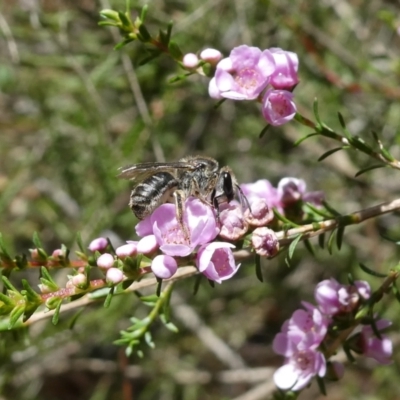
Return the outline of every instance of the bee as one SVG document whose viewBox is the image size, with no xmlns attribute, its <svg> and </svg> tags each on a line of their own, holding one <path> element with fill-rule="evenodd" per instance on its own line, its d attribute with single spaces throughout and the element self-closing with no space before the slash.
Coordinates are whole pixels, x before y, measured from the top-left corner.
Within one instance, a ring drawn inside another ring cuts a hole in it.
<svg viewBox="0 0 400 400">
<path fill-rule="evenodd" d="M 227 166 L 220 168 L 218 162 L 213 158 L 201 156 L 187 156 L 176 162 L 151 162 L 132 165 L 120 168 L 119 178 L 133 180 L 135 185 L 131 193 L 129 205 L 137 218 L 141 220 L 147 217 L 160 205 L 168 202 L 175 203 L 178 220 L 183 227 L 184 202 L 189 196 L 193 196 L 210 205 L 215 209 L 218 220 L 221 203 L 229 203 L 238 193 L 242 204 L 243 198 L 248 206 L 247 200 L 241 190 L 231 169 Z"/>
</svg>

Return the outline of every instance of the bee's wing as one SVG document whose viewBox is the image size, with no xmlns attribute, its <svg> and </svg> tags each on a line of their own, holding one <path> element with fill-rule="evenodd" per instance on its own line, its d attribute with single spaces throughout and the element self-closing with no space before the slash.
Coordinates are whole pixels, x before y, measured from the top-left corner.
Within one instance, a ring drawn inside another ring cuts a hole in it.
<svg viewBox="0 0 400 400">
<path fill-rule="evenodd" d="M 190 163 L 184 162 L 169 162 L 161 163 L 150 162 L 144 163 L 131 165 L 119 168 L 120 174 L 119 172 L 118 177 L 122 179 L 126 179 L 138 181 L 142 181 L 158 172 L 170 172 L 174 174 L 176 170 L 192 170 L 196 168 L 196 165 Z"/>
</svg>

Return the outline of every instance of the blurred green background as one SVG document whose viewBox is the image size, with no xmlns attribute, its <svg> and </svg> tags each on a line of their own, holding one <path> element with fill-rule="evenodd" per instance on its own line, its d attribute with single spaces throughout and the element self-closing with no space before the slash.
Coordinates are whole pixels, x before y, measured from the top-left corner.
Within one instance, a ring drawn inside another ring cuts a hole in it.
<svg viewBox="0 0 400 400">
<path fill-rule="evenodd" d="M 355 151 L 338 153 L 319 164 L 318 156 L 338 144 L 314 138 L 297 147 L 292 144 L 310 131 L 294 122 L 269 130 L 262 139 L 257 138 L 265 123 L 256 103 L 227 101 L 217 110 L 207 92 L 208 79 L 197 76 L 171 85 L 168 80 L 180 71 L 166 56 L 139 68 L 137 61 L 143 50 L 140 43 L 132 43 L 119 51 L 112 50 L 120 38 L 118 31 L 97 26 L 102 8 L 125 9 L 124 1 L 1 0 L 0 7 L 0 229 L 8 246 L 16 253 L 29 252 L 33 232 L 37 231 L 49 252 L 63 244 L 73 248 L 75 235 L 80 230 L 85 243 L 100 235 L 110 237 L 115 245 L 134 238 L 135 219 L 128 206 L 130 183 L 116 179 L 118 166 L 145 161 L 174 161 L 187 154 L 204 154 L 232 167 L 241 183 L 267 178 L 275 185 L 285 175 L 305 179 L 309 190 L 323 190 L 329 203 L 344 214 L 398 197 L 398 172 L 380 168 L 355 179 L 356 170 L 374 163 Z M 271 341 L 285 319 L 305 300 L 312 301 L 313 288 L 319 280 L 333 276 L 345 283 L 348 272 L 360 279 L 368 278 L 358 267 L 359 261 L 383 273 L 398 263 L 398 247 L 382 239 L 382 235 L 400 239 L 399 215 L 390 215 L 347 229 L 343 248 L 332 253 L 317 248 L 314 258 L 300 244 L 289 269 L 284 262 L 284 257 L 263 263 L 264 284 L 255 279 L 253 265 L 245 263 L 235 278 L 213 289 L 204 284 L 195 298 L 192 294 L 194 278 L 178 283 L 172 317 L 181 332 L 174 335 L 161 326 L 152 327 L 157 349 L 145 349 L 145 359 L 126 359 L 123 350 L 111 344 L 128 324 L 131 316 L 144 316 L 147 311 L 132 294 L 114 298 L 109 310 L 100 305 L 84 309 L 73 329 L 68 329 L 69 314 L 63 314 L 59 326 L 53 327 L 49 319 L 32 325 L 29 331 L 0 333 L 0 399 L 32 400 L 129 399 L 223 399 L 252 400 L 268 398 L 271 392 L 271 374 L 282 360 L 272 352 Z M 374 129 L 395 157 L 400 157 L 399 141 L 400 107 L 400 7 L 398 1 L 370 0 L 326 0 L 318 2 L 295 0 L 250 1 L 246 0 L 170 1 L 149 1 L 148 28 L 154 34 L 170 20 L 175 21 L 173 36 L 184 52 L 197 52 L 212 46 L 227 55 L 233 47 L 244 43 L 262 48 L 277 47 L 296 52 L 300 60 L 300 82 L 294 94 L 299 111 L 311 119 L 313 98 L 318 97 L 322 121 L 339 130 L 337 112 L 341 111 L 351 132 L 369 140 Z M 364 358 L 347 368 L 343 381 L 327 385 L 328 399 L 400 399 L 398 380 L 399 358 L 396 350 L 392 367 L 379 367 Z M 397 303 L 385 298 L 381 311 L 395 322 L 390 336 L 398 343 L 399 316 Z M 304 400 L 322 398 L 314 384 L 299 397 Z M 218 339 L 230 346 L 230 354 L 218 354 Z M 246 366 L 250 368 L 249 376 L 229 371 Z M 37 270 L 23 274 L 33 282 L 38 280 Z M 133 17 L 145 2 L 132 2 Z M 67 271 L 59 271 L 57 279 L 65 282 Z M 16 272 L 12 277 L 16 282 L 23 276 Z M 369 279 L 374 288 L 380 281 Z"/>
</svg>

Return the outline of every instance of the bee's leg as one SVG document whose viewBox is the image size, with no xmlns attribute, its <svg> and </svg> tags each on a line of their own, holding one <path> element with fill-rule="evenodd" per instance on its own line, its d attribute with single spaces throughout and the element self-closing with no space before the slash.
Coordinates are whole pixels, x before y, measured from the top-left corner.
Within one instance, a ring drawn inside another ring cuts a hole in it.
<svg viewBox="0 0 400 400">
<path fill-rule="evenodd" d="M 176 216 L 185 238 L 189 243 L 190 241 L 190 233 L 188 227 L 185 225 L 184 220 L 184 205 L 186 198 L 184 191 L 180 190 L 176 190 L 173 195 L 174 195 L 175 200 L 176 212 Z"/>
</svg>

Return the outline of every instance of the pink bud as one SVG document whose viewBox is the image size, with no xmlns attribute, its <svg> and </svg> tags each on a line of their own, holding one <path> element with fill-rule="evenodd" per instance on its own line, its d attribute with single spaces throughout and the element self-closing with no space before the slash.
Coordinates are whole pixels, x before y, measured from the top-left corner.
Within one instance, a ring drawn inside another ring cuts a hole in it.
<svg viewBox="0 0 400 400">
<path fill-rule="evenodd" d="M 72 284 L 77 287 L 80 288 L 84 287 L 85 286 L 87 282 L 87 278 L 85 274 L 80 273 L 78 274 L 73 276 L 71 280 Z"/>
<path fill-rule="evenodd" d="M 31 255 L 31 258 L 34 260 L 40 260 L 41 258 L 37 249 L 35 248 L 36 249 L 31 249 L 29 250 Z"/>
<path fill-rule="evenodd" d="M 107 253 L 103 253 L 97 260 L 97 265 L 99 268 L 108 269 L 114 266 L 114 258 L 111 254 Z"/>
<path fill-rule="evenodd" d="M 220 230 L 219 236 L 224 239 L 234 241 L 239 239 L 243 237 L 246 233 L 248 229 L 248 224 L 244 219 L 242 211 L 240 206 L 233 204 L 229 204 L 220 214 L 221 229 Z"/>
<path fill-rule="evenodd" d="M 266 199 L 254 197 L 250 203 L 251 211 L 247 208 L 244 214 L 247 223 L 253 226 L 260 227 L 266 225 L 273 220 L 274 214 L 271 208 L 269 208 Z"/>
<path fill-rule="evenodd" d="M 157 241 L 155 235 L 147 235 L 140 240 L 137 245 L 137 252 L 139 253 L 146 254 L 150 254 L 157 250 L 158 246 Z"/>
<path fill-rule="evenodd" d="M 113 284 L 117 284 L 123 281 L 124 278 L 123 273 L 120 269 L 112 267 L 107 270 L 106 277 L 107 282 Z"/>
<path fill-rule="evenodd" d="M 64 252 L 60 249 L 55 249 L 52 254 L 52 257 L 57 258 L 64 257 Z"/>
<path fill-rule="evenodd" d="M 260 227 L 255 229 L 252 235 L 251 239 L 251 243 L 256 253 L 262 256 L 267 257 L 271 257 L 278 253 L 279 248 L 279 244 L 278 240 L 274 231 L 268 228 L 264 227 Z"/>
<path fill-rule="evenodd" d="M 43 284 L 38 284 L 39 289 L 42 294 L 45 294 L 50 293 L 55 291 L 55 289 Z"/>
<path fill-rule="evenodd" d="M 121 246 L 116 249 L 116 255 L 120 258 L 122 259 L 126 257 L 135 256 L 137 253 L 137 246 L 138 242 L 131 241 L 130 243 L 126 244 Z"/>
<path fill-rule="evenodd" d="M 183 57 L 183 61 L 182 62 L 184 67 L 191 69 L 196 68 L 199 62 L 199 60 L 196 54 L 192 53 L 188 53 Z"/>
<path fill-rule="evenodd" d="M 216 65 L 222 58 L 222 53 L 218 50 L 211 48 L 207 48 L 200 53 L 200 58 L 204 61 L 209 63 L 213 65 Z"/>
<path fill-rule="evenodd" d="M 105 250 L 108 244 L 108 242 L 106 238 L 101 237 L 95 239 L 89 244 L 88 249 L 93 252 L 98 251 L 101 253 Z"/>
<path fill-rule="evenodd" d="M 162 279 L 168 279 L 172 277 L 176 273 L 177 269 L 177 264 L 176 260 L 172 257 L 167 255 L 158 255 L 152 260 L 151 268 L 155 276 Z"/>
</svg>

